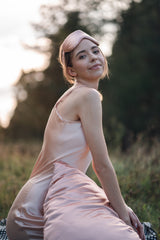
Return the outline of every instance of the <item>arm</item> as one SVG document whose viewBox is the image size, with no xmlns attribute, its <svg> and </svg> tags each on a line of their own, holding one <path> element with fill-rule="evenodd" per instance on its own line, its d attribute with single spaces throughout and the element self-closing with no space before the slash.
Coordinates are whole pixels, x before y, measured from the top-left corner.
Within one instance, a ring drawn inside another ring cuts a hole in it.
<svg viewBox="0 0 160 240">
<path fill-rule="evenodd" d="M 78 109 L 79 111 L 79 116 L 81 120 L 87 142 L 91 151 L 93 158 L 93 167 L 110 202 L 112 206 L 122 220 L 128 225 L 132 226 L 131 222 L 132 218 L 129 209 L 125 203 L 120 190 L 115 171 L 110 160 L 105 140 L 103 132 L 102 121 L 102 108 L 100 98 L 98 92 L 93 90 L 89 90 L 83 97 Z"/>
<path fill-rule="evenodd" d="M 126 221 L 130 221 L 126 210 L 125 203 L 121 195 L 116 175 L 108 154 L 108 152 L 103 133 L 102 122 L 102 111 L 101 102 L 98 94 L 96 91 L 90 90 L 83 98 L 84 103 L 81 103 L 79 113 L 82 124 L 87 142 L 91 151 L 93 158 L 93 167 L 98 177 L 107 196 L 113 207 L 118 214 L 120 218 Z"/>
</svg>

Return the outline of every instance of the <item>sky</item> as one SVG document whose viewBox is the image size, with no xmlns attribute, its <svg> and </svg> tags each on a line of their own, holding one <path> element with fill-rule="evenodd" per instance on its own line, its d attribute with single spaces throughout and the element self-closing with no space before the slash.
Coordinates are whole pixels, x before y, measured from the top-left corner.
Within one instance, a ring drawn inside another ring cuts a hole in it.
<svg viewBox="0 0 160 240">
<path fill-rule="evenodd" d="M 16 101 L 13 89 L 15 88 L 13 86 L 19 78 L 22 70 L 24 71 L 44 69 L 48 60 L 46 55 L 38 54 L 37 52 L 26 49 L 23 47 L 25 43 L 35 43 L 36 39 L 35 33 L 31 25 L 31 23 L 40 21 L 39 9 L 42 4 L 56 4 L 61 0 L 6 0 L 1 2 L 0 13 L 0 126 L 7 127 L 10 119 L 13 114 L 14 110 L 16 106 Z M 103 38 L 104 42 L 100 45 L 102 49 L 107 55 L 111 55 L 111 46 L 114 38 L 114 34 L 110 34 Z M 115 32 L 115 29 L 111 26 L 113 33 Z M 41 39 L 41 43 L 43 43 L 43 39 Z"/>
<path fill-rule="evenodd" d="M 8 127 L 10 117 L 11 117 L 16 106 L 16 102 L 13 90 L 13 84 L 17 81 L 19 76 L 20 76 L 21 70 L 28 71 L 31 69 L 36 69 L 45 68 L 46 56 L 30 50 L 28 50 L 23 47 L 23 43 L 30 43 L 35 41 L 35 33 L 31 26 L 31 22 L 36 22 L 40 18 L 39 13 L 39 8 L 42 4 L 53 3 L 55 4 L 57 0 L 18 0 L 6 0 L 1 2 L 0 13 L 0 124 L 4 127 Z"/>
</svg>

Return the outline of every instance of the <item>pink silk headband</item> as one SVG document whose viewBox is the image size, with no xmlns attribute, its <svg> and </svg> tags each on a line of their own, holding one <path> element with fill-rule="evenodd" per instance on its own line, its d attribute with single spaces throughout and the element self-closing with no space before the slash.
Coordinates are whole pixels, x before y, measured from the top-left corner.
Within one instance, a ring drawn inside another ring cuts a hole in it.
<svg viewBox="0 0 160 240">
<path fill-rule="evenodd" d="M 60 59 L 63 65 L 65 64 L 65 54 L 66 52 L 70 52 L 76 48 L 81 41 L 83 39 L 87 39 L 91 41 L 97 45 L 99 45 L 99 44 L 96 39 L 95 39 L 86 33 L 80 30 L 77 30 L 73 32 L 67 36 L 61 45 L 60 50 L 60 55 L 61 59 Z"/>
</svg>

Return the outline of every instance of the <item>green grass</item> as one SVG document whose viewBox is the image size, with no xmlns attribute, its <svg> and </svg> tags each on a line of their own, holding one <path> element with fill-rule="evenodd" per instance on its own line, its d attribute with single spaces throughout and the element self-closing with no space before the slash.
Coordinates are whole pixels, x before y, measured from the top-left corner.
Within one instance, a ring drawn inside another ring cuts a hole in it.
<svg viewBox="0 0 160 240">
<path fill-rule="evenodd" d="M 156 140 L 151 148 L 149 144 L 145 143 L 141 140 L 140 140 L 130 148 L 127 153 L 123 154 L 118 150 L 110 151 L 110 156 L 116 171 L 121 189 L 123 195 L 127 203 L 135 212 L 139 217 L 141 221 L 150 221 L 156 231 L 160 234 L 160 143 Z M 28 178 L 41 148 L 41 142 L 31 141 L 27 142 L 23 141 L 19 142 L 8 142 L 0 144 L 0 219 L 6 217 L 9 209 L 16 195 Z M 87 174 L 99 184 L 99 182 L 90 165 Z"/>
<path fill-rule="evenodd" d="M 37 157 L 41 147 L 41 143 L 32 141 L 30 142 L 21 142 L 23 141 L 19 142 L 9 143 L 10 142 L 0 144 L 0 219 L 6 217 L 9 209 L 15 197 L 20 189 L 26 181 L 28 178 L 30 174 L 34 164 L 36 157 Z"/>
</svg>

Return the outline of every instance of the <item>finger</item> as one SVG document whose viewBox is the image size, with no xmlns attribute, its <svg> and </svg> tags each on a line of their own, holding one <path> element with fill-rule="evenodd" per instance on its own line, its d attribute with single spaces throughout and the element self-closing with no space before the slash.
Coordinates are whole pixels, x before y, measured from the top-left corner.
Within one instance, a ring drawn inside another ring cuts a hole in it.
<svg viewBox="0 0 160 240">
<path fill-rule="evenodd" d="M 129 214 L 131 222 L 134 228 L 137 228 L 137 219 L 135 215 L 134 216 L 133 212 L 130 212 Z"/>
<path fill-rule="evenodd" d="M 145 240 L 144 236 L 144 232 L 143 227 L 138 218 L 134 212 L 130 212 L 131 222 L 135 230 L 135 232 L 136 230 L 141 239 Z"/>
<path fill-rule="evenodd" d="M 137 232 L 141 239 L 145 239 L 143 226 L 141 226 L 143 225 L 139 222 L 138 221 L 136 225 L 135 223 L 135 227 Z"/>
<path fill-rule="evenodd" d="M 137 230 L 139 235 L 141 239 L 145 240 L 144 232 L 142 224 L 140 222 L 140 226 L 138 223 Z"/>
<path fill-rule="evenodd" d="M 145 239 L 143 226 L 142 225 L 135 213 L 133 211 L 133 214 L 136 220 L 136 222 L 135 226 L 138 232 L 140 237 L 143 239 Z M 137 225 L 137 226 L 136 227 L 136 225 Z"/>
</svg>

